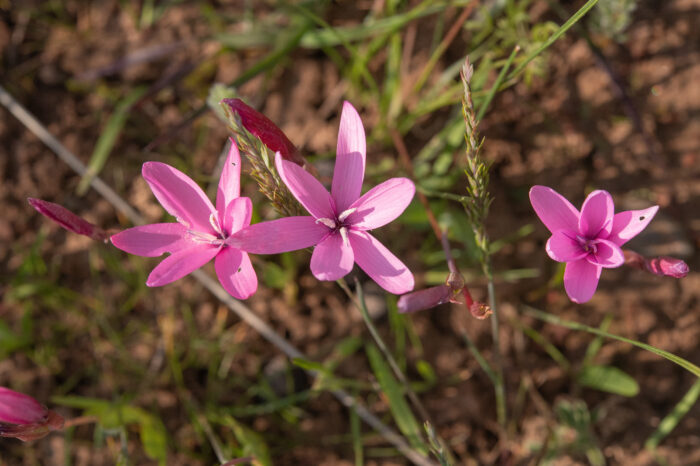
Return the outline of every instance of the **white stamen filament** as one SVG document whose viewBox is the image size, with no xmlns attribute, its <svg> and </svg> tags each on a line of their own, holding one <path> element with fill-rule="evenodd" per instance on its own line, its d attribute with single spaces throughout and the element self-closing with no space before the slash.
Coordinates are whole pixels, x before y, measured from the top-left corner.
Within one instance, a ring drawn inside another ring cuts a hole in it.
<svg viewBox="0 0 700 466">
<path fill-rule="evenodd" d="M 218 212 L 212 212 L 209 217 L 209 222 L 213 229 L 218 233 L 220 237 L 224 237 L 223 232 L 220 225 L 218 217 Z"/>
<path fill-rule="evenodd" d="M 315 220 L 315 223 L 320 223 L 326 226 L 331 229 L 335 229 L 336 227 L 336 222 L 333 220 L 329 218 L 319 218 Z"/>
<path fill-rule="evenodd" d="M 349 245 L 349 241 L 347 228 L 345 227 L 341 227 L 339 230 L 345 246 L 348 247 Z"/>
<path fill-rule="evenodd" d="M 344 222 L 346 218 L 357 210 L 356 206 L 355 208 L 350 208 L 342 212 L 338 217 L 338 219 L 340 222 Z"/>
<path fill-rule="evenodd" d="M 221 238 L 214 235 L 193 230 L 187 230 L 187 232 L 191 237 L 192 240 L 196 242 L 209 244 L 218 245 L 224 244 L 225 240 Z"/>
</svg>

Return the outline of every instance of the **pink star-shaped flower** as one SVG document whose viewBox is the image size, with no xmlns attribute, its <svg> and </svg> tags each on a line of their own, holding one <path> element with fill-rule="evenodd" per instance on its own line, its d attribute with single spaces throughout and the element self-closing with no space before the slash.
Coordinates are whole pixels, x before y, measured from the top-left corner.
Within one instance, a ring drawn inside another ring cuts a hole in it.
<svg viewBox="0 0 700 466">
<path fill-rule="evenodd" d="M 565 290 L 572 301 L 579 303 L 587 302 L 596 290 L 602 268 L 613 268 L 621 266 L 624 262 L 624 256 L 620 247 L 642 231 L 648 224 L 658 210 L 658 205 L 642 210 L 621 212 L 614 215 L 614 204 L 611 196 L 607 191 L 597 190 L 590 193 L 583 203 L 580 213 L 569 201 L 551 188 L 544 186 L 533 186 L 529 193 L 531 204 L 540 219 L 552 234 L 546 245 L 546 251 L 553 260 L 567 263 L 564 276 Z"/>
<path fill-rule="evenodd" d="M 408 268 L 367 231 L 383 226 L 398 217 L 410 203 L 415 191 L 414 183 L 407 178 L 393 178 L 382 183 L 361 196 L 361 191 L 365 168 L 366 144 L 364 129 L 359 115 L 350 103 L 345 101 L 341 118 L 337 147 L 336 163 L 330 194 L 319 181 L 299 166 L 284 160 L 278 153 L 275 161 L 279 175 L 295 197 L 311 215 L 283 218 L 250 226 L 229 237 L 229 243 L 255 254 L 273 254 L 315 246 L 310 265 L 312 273 L 320 280 L 336 280 L 349 273 L 355 262 L 384 289 L 395 294 L 403 294 L 413 289 L 414 279 Z"/>
<path fill-rule="evenodd" d="M 240 155 L 235 141 L 231 140 L 231 147 L 219 182 L 215 208 L 200 187 L 185 174 L 166 164 L 158 162 L 145 162 L 141 173 L 161 205 L 176 218 L 177 223 L 162 223 L 139 226 L 125 230 L 111 237 L 111 241 L 117 248 L 132 254 L 149 257 L 159 256 L 166 252 L 171 253 L 150 274 L 146 282 L 147 286 L 161 286 L 172 282 L 196 270 L 214 258 L 216 273 L 223 287 L 233 296 L 239 299 L 246 299 L 257 290 L 257 278 L 247 253 L 239 248 L 227 244 L 228 237 L 251 223 L 252 203 L 248 197 L 240 197 L 240 178 L 241 166 Z"/>
</svg>

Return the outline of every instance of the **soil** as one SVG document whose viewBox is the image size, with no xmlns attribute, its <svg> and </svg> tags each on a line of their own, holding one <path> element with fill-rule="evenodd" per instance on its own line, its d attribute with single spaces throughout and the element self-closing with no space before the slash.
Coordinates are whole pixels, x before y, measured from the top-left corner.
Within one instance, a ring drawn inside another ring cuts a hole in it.
<svg viewBox="0 0 700 466">
<path fill-rule="evenodd" d="M 514 426 L 499 443 L 492 386 L 461 338 L 462 327 L 490 359 L 490 322 L 476 320 L 460 305 L 448 305 L 409 316 L 423 349 L 408 352 L 409 367 L 422 358 L 434 368 L 438 382 L 420 395 L 440 436 L 449 442 L 458 464 L 536 464 L 538 457 L 529 446 L 541 443 L 556 423 L 555 403 L 580 399 L 598 416 L 590 432 L 609 464 L 650 465 L 658 462 L 643 444 L 695 381 L 690 373 L 654 355 L 619 342 L 605 341 L 595 361 L 620 367 L 639 383 L 640 394 L 629 398 L 578 387 L 544 351 L 510 323 L 518 319 L 545 335 L 575 366 L 582 361 L 592 336 L 537 322 L 523 315 L 522 303 L 595 327 L 612 314 L 611 332 L 648 343 L 700 364 L 700 202 L 700 4 L 691 0 L 640 2 L 623 43 L 592 37 L 628 98 L 622 98 L 609 73 L 580 34 L 573 32 L 552 46 L 544 75 L 501 92 L 481 125 L 485 158 L 493 164 L 490 189 L 495 198 L 487 231 L 499 239 L 530 223 L 535 232 L 502 248 L 493 259 L 496 272 L 536 268 L 538 276 L 514 281 L 497 280 L 501 317 L 501 348 Z M 0 293 L 0 323 L 19 333 L 25 313 L 31 314 L 33 341 L 52 341 L 41 353 L 26 347 L 0 360 L 0 386 L 11 386 L 49 404 L 52 395 L 76 395 L 112 400 L 125 393 L 133 404 L 158 413 L 172 439 L 168 464 L 212 464 L 217 458 L 192 418 L 192 410 L 260 402 L 247 388 L 260 383 L 261 373 L 280 395 L 289 394 L 290 386 L 279 378 L 290 362 L 190 278 L 156 290 L 141 285 L 156 261 L 135 259 L 51 225 L 28 206 L 27 196 L 59 203 L 99 225 L 124 229 L 131 224 L 94 191 L 77 196 L 78 176 L 4 109 L 0 123 Z M 101 176 L 152 222 L 161 220 L 162 210 L 138 174 L 144 160 L 157 160 L 183 167 L 203 185 L 210 184 L 228 130 L 210 111 L 148 154 L 142 148 L 202 104 L 208 84 L 232 81 L 264 52 L 218 53 L 198 4 L 172 5 L 152 27 L 139 29 L 136 12 L 109 0 L 97 6 L 76 2 L 30 15 L 42 2 L 9 8 L 0 2 L 1 85 L 34 114 L 66 147 L 87 162 L 119 94 L 138 85 L 165 84 L 135 107 Z M 537 220 L 526 198 L 532 184 L 551 185 L 578 206 L 592 188 L 611 192 L 619 211 L 659 204 L 658 217 L 628 247 L 648 256 L 672 255 L 686 260 L 692 272 L 681 281 L 627 268 L 605 270 L 594 299 L 582 306 L 569 302 L 561 286 L 547 287 L 557 267 L 543 252 L 548 232 Z M 304 154 L 333 154 L 346 82 L 326 54 L 298 49 L 291 55 L 294 65 L 253 79 L 238 91 L 280 126 Z M 308 269 L 308 252 L 293 253 L 298 269 L 297 289 L 278 290 L 263 286 L 246 304 L 314 361 L 328 357 L 339 340 L 353 336 L 369 337 L 356 310 L 335 283 L 317 283 Z M 274 413 L 237 418 L 266 439 L 276 464 L 354 465 L 347 410 L 325 392 L 286 413 L 293 423 Z M 27 444 L 5 439 L 0 443 L 0 465 L 72 464 L 90 465 L 113 464 L 120 448 L 117 436 L 96 445 L 92 424 Z M 700 407 L 695 405 L 655 452 L 671 465 L 700 464 Z M 407 238 L 396 223 L 377 234 L 417 274 L 420 288 L 427 268 L 417 253 L 423 243 L 436 241 L 426 227 Z M 393 342 L 382 294 L 357 270 L 366 287 L 381 333 Z M 370 6 L 349 6 L 337 2 L 329 13 L 333 25 L 357 23 Z M 365 359 L 358 354 L 344 361 L 337 371 L 346 378 L 373 381 Z M 386 442 L 375 436 L 366 441 L 367 464 L 406 464 L 401 456 L 380 457 Z M 411 156 L 416 156 L 441 120 L 441 116 L 406 135 Z M 133 464 L 151 464 L 132 429 L 127 447 Z M 118 61 L 148 47 L 160 57 L 126 67 Z M 584 454 L 572 450 L 560 454 L 552 464 L 588 464 Z M 391 424 L 386 399 L 369 396 L 368 407 Z M 378 140 L 368 153 L 398 161 L 396 149 Z M 183 359 L 182 385 L 172 378 L 166 355 Z M 460 57 L 469 34 L 463 30 L 447 51 L 447 57 Z M 418 45 L 410 66 L 414 76 L 430 56 Z M 377 121 L 376 104 L 358 108 L 368 129 Z M 475 269 L 470 287 L 477 299 L 485 299 L 485 286 Z M 222 361 L 221 380 L 210 380 L 209 360 Z M 249 178 L 243 189 L 259 205 L 265 204 Z M 310 381 L 298 373 L 292 391 L 310 387 Z M 221 5 L 223 15 L 235 15 L 239 4 Z M 214 427 L 224 441 L 233 439 L 229 428 Z M 21 278 L 29 276 L 30 288 L 18 293 Z M 545 11 L 546 2 L 536 2 L 532 10 Z M 80 412 L 56 407 L 66 417 Z M 318 159 L 322 175 L 329 158 Z M 170 79 L 179 72 L 188 74 L 184 80 Z M 453 9 L 447 25 L 461 13 Z M 410 368 L 412 381 L 422 377 Z M 550 12 L 542 18 L 558 21 Z M 272 14 L 263 7 L 255 14 Z"/>
</svg>

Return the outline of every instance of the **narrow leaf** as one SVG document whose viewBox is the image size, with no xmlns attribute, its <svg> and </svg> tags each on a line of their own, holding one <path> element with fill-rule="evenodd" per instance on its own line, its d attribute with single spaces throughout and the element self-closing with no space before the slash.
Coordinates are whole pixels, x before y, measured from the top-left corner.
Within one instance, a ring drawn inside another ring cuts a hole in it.
<svg viewBox="0 0 700 466">
<path fill-rule="evenodd" d="M 578 382 L 582 385 L 602 391 L 629 397 L 637 396 L 639 390 L 639 386 L 635 379 L 620 369 L 612 366 L 591 366 L 584 367 L 578 375 Z"/>
<path fill-rule="evenodd" d="M 646 450 L 654 450 L 658 445 L 678 424 L 682 419 L 695 404 L 700 396 L 700 379 L 697 379 L 690 389 L 667 416 L 662 420 L 657 428 L 645 443 Z"/>
</svg>

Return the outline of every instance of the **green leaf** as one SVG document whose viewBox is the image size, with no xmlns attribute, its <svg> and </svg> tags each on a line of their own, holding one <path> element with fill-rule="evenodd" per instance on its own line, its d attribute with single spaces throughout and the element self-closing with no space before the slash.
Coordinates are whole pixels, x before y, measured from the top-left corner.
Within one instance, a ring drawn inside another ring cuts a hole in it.
<svg viewBox="0 0 700 466">
<path fill-rule="evenodd" d="M 390 409 L 399 429 L 407 438 L 412 445 L 417 449 L 426 454 L 428 450 L 421 436 L 421 429 L 412 412 L 405 398 L 401 387 L 394 377 L 379 350 L 373 343 L 366 346 L 366 351 L 370 364 L 382 390 L 388 400 Z"/>
<path fill-rule="evenodd" d="M 120 101 L 115 110 L 109 119 L 98 139 L 86 170 L 81 179 L 76 191 L 80 195 L 84 195 L 90 185 L 93 178 L 99 174 L 106 162 L 115 144 L 117 139 L 123 128 L 133 105 L 143 96 L 146 91 L 146 87 L 137 87 L 132 90 L 124 99 Z"/>
<path fill-rule="evenodd" d="M 167 457 L 167 434 L 164 426 L 161 420 L 141 410 L 139 423 L 140 427 L 140 438 L 146 453 L 150 458 L 158 460 L 160 465 L 165 465 Z"/>
<path fill-rule="evenodd" d="M 639 391 L 639 386 L 634 378 L 618 368 L 611 366 L 599 366 L 591 365 L 583 368 L 578 375 L 578 382 L 582 385 L 602 391 L 629 397 L 636 396 Z"/>
<path fill-rule="evenodd" d="M 301 358 L 292 358 L 292 364 L 305 370 L 318 372 L 321 373 L 329 373 L 328 369 L 321 363 Z"/>
<path fill-rule="evenodd" d="M 658 445 L 677 425 L 681 420 L 695 404 L 700 396 L 700 379 L 697 379 L 690 389 L 667 416 L 662 420 L 653 434 L 649 437 L 645 443 L 646 450 L 655 450 Z"/>
</svg>

